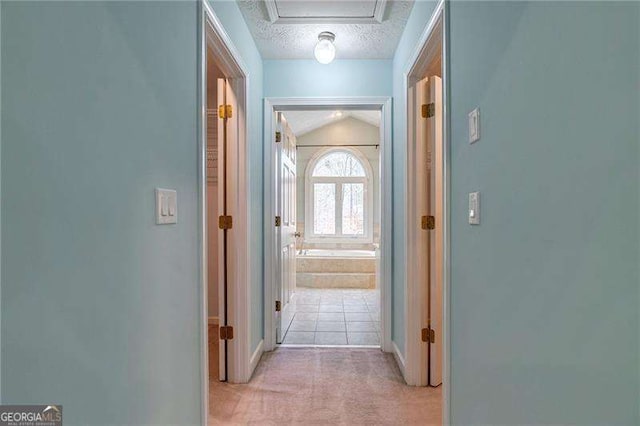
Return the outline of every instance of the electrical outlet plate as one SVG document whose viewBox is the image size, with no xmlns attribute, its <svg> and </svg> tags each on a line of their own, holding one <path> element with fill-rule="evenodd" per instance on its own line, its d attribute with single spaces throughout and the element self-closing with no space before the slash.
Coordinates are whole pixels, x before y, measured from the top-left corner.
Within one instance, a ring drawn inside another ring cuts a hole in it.
<svg viewBox="0 0 640 426">
<path fill-rule="evenodd" d="M 156 188 L 155 192 L 156 196 L 156 224 L 160 225 L 169 224 L 177 224 L 177 193 L 175 190 Z"/>
</svg>

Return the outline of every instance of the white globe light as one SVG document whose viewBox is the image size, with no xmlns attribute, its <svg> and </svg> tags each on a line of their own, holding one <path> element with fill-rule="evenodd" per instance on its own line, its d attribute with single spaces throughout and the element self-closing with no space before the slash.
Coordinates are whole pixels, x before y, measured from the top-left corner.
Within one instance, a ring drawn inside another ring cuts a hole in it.
<svg viewBox="0 0 640 426">
<path fill-rule="evenodd" d="M 333 43 L 335 37 L 332 33 L 324 32 L 319 35 L 319 40 L 314 50 L 314 53 L 316 60 L 322 64 L 328 64 L 332 62 L 335 57 L 336 49 Z"/>
</svg>

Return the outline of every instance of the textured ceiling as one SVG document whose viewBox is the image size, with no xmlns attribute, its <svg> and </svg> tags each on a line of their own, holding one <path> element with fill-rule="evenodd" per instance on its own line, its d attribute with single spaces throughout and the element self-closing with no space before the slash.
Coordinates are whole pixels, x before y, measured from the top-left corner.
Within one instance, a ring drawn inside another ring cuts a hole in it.
<svg viewBox="0 0 640 426">
<path fill-rule="evenodd" d="M 238 0 L 238 4 L 260 52 L 264 59 L 314 59 L 313 51 L 317 40 L 318 34 L 323 31 L 332 31 L 336 36 L 336 59 L 388 59 L 392 58 L 412 8 L 414 1 L 387 1 L 386 9 L 382 23 L 271 23 L 264 1 L 256 0 Z M 305 0 L 300 0 L 303 5 Z"/>
<path fill-rule="evenodd" d="M 380 123 L 380 111 L 370 111 L 366 110 L 360 111 L 340 111 L 340 116 L 336 115 L 337 111 L 321 110 L 319 111 L 287 111 L 284 114 L 292 130 L 296 136 L 300 136 L 328 124 L 342 120 L 346 118 L 351 117 L 375 126 L 379 127 Z"/>
</svg>

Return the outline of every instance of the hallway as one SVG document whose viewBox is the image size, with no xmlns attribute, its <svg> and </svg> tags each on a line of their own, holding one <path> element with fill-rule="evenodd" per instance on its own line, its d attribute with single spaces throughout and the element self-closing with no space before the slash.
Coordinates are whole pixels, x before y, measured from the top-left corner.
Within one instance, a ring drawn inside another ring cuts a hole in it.
<svg viewBox="0 0 640 426">
<path fill-rule="evenodd" d="M 61 413 L 65 425 L 426 425 L 640 425 L 640 1 L 279 0 L 0 1 L 0 417 Z"/>
<path fill-rule="evenodd" d="M 280 348 L 275 351 L 264 354 L 251 381 L 243 385 L 222 383 L 215 380 L 210 380 L 209 409 L 209 425 L 226 424 L 341 424 L 347 425 L 395 424 L 441 424 L 441 388 L 411 387 L 406 385 L 392 355 L 383 353 L 376 349 L 297 348 Z"/>
</svg>

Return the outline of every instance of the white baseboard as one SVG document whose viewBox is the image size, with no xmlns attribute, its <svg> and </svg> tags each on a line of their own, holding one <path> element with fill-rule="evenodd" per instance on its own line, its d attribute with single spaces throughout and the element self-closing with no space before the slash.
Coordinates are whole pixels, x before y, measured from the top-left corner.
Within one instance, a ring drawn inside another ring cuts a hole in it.
<svg viewBox="0 0 640 426">
<path fill-rule="evenodd" d="M 218 325 L 219 323 L 219 317 L 215 316 L 209 316 L 208 319 L 208 324 L 211 325 Z"/>
<path fill-rule="evenodd" d="M 395 342 L 392 341 L 393 353 L 395 359 L 401 371 L 402 375 L 406 383 L 406 365 L 405 360 Z"/>
<path fill-rule="evenodd" d="M 263 349 L 264 345 L 264 340 L 261 340 L 258 345 L 256 349 L 252 355 L 250 360 L 249 379 L 251 378 L 264 351 Z"/>
</svg>

